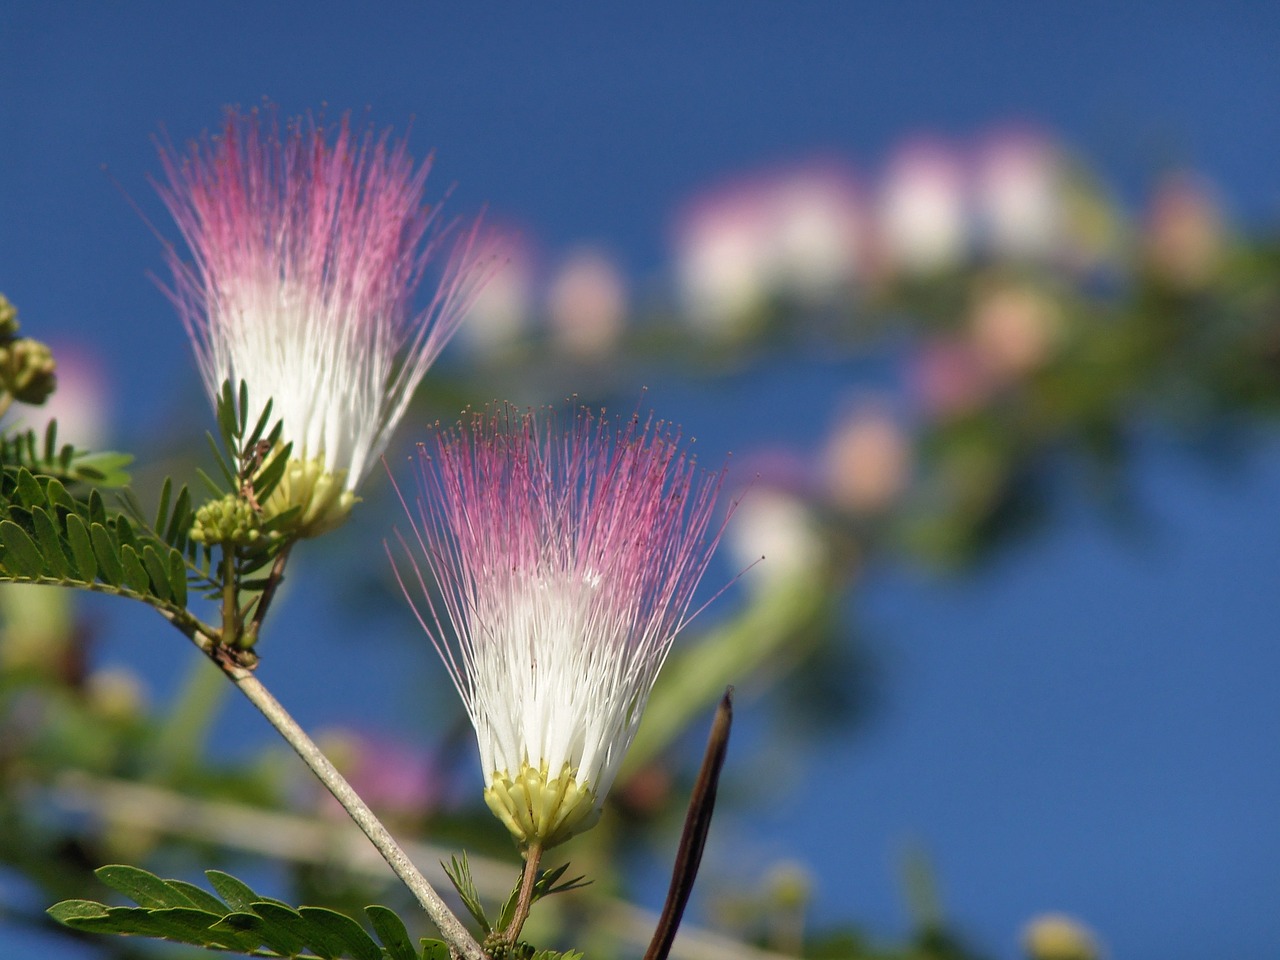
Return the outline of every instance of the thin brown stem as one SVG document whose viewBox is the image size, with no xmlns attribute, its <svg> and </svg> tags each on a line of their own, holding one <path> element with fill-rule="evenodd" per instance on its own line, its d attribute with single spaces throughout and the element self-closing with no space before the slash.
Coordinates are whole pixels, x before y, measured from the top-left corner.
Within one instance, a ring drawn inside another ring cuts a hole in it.
<svg viewBox="0 0 1280 960">
<path fill-rule="evenodd" d="M 520 890 L 514 914 L 505 934 L 508 943 L 513 946 L 518 942 L 519 933 L 531 909 L 541 856 L 543 851 L 541 841 L 535 841 L 525 850 L 525 861 Z"/>
<path fill-rule="evenodd" d="M 291 746 L 365 834 L 401 880 L 410 889 L 452 950 L 468 960 L 489 960 L 483 950 L 445 903 L 381 822 L 305 732 L 250 670 L 237 664 L 233 658 L 223 655 L 212 658 L 223 671 Z"/>
<path fill-rule="evenodd" d="M 292 541 L 282 549 L 275 560 L 250 622 L 246 629 L 247 639 L 250 645 L 255 642 L 262 623 L 269 607 L 284 577 L 284 572 L 293 545 Z"/>
<path fill-rule="evenodd" d="M 668 893 L 658 925 L 643 960 L 667 960 L 697 875 L 714 808 L 719 777 L 726 755 L 732 718 L 732 687 L 728 687 L 714 719 L 703 762 L 693 789 Z"/>
</svg>

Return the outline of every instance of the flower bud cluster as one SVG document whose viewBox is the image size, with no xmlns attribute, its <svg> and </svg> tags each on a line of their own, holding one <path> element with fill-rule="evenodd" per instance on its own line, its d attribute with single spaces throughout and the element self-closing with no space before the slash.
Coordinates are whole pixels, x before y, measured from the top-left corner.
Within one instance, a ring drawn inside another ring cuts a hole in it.
<svg viewBox="0 0 1280 960">
<path fill-rule="evenodd" d="M 227 494 L 220 499 L 207 502 L 198 509 L 190 534 L 191 539 L 207 546 L 218 544 L 238 547 L 259 545 L 264 546 L 270 542 L 270 535 L 261 531 L 262 521 L 258 511 L 248 501 L 236 494 Z"/>
<path fill-rule="evenodd" d="M 30 338 L 20 338 L 16 336 L 19 326 L 16 309 L 4 296 L 0 294 L 0 387 L 20 402 L 31 404 L 42 404 L 53 392 L 56 385 L 56 364 L 48 345 Z"/>
</svg>

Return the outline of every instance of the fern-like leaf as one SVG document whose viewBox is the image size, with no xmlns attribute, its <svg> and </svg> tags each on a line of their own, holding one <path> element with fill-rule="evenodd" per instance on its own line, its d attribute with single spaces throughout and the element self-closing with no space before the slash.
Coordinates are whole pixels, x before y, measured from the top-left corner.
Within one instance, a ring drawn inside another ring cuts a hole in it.
<svg viewBox="0 0 1280 960">
<path fill-rule="evenodd" d="M 373 938 L 357 920 L 327 908 L 310 906 L 294 907 L 275 899 L 260 895 L 242 881 L 216 870 L 205 873 L 216 894 L 184 881 L 163 879 L 140 868 L 123 865 L 102 866 L 96 873 L 104 884 L 129 898 L 137 906 L 111 906 L 88 900 L 62 901 L 47 910 L 58 923 L 87 932 L 160 939 L 257 957 L 298 958 L 302 960 L 418 960 L 402 919 L 387 907 L 372 905 L 365 910 L 378 938 Z"/>
<path fill-rule="evenodd" d="M 160 608 L 177 618 L 191 622 L 186 609 L 186 560 L 181 552 L 144 527 L 136 526 L 122 513 L 110 511 L 95 488 L 84 501 L 72 497 L 60 480 L 21 469 L 0 471 L 0 581 L 52 584 L 130 597 Z"/>
</svg>

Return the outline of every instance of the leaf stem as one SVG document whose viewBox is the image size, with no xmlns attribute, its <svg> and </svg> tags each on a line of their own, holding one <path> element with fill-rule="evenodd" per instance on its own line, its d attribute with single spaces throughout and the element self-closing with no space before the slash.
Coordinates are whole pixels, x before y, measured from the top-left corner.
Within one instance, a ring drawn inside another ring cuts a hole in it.
<svg viewBox="0 0 1280 960">
<path fill-rule="evenodd" d="M 234 549 L 224 544 L 222 563 L 222 601 L 221 614 L 224 640 L 239 644 L 241 621 L 238 606 L 238 583 L 236 572 Z"/>
<path fill-rule="evenodd" d="M 405 885 L 409 888 L 444 938 L 457 953 L 468 960 L 488 960 L 484 951 L 444 902 L 382 823 L 299 725 L 249 669 L 237 663 L 223 647 L 214 660 L 251 703 L 255 706 L 289 744 L 341 805 L 369 839 Z"/>
<path fill-rule="evenodd" d="M 525 849 L 525 861 L 520 891 L 512 919 L 505 932 L 505 936 L 509 944 L 514 947 L 517 942 L 522 927 L 529 914 L 533 899 L 533 895 L 538 875 L 538 868 L 543 850 L 541 841 L 534 841 Z"/>
</svg>

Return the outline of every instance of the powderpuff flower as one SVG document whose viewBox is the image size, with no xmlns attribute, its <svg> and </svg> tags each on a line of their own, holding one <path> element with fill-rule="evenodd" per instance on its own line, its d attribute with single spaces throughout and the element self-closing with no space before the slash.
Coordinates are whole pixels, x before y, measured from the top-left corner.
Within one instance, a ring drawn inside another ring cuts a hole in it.
<svg viewBox="0 0 1280 960">
<path fill-rule="evenodd" d="M 1048 261 L 1059 254 L 1064 244 L 1067 211 L 1066 160 L 1060 148 L 1048 138 L 1033 131 L 1012 130 L 995 134 L 980 148 L 977 159 L 974 186 L 976 211 L 988 250 L 996 256 L 1041 262 Z"/>
<path fill-rule="evenodd" d="M 412 536 L 399 542 L 408 560 L 396 564 L 401 587 L 448 669 L 477 733 L 487 804 L 525 851 L 547 849 L 594 824 L 636 730 L 655 679 L 675 637 L 690 618 L 689 604 L 721 533 L 710 526 L 723 475 L 702 472 L 665 423 L 633 417 L 620 426 L 583 408 L 569 422 L 507 407 L 475 413 L 419 448 L 418 496 L 410 512 Z M 438 585 L 438 595 L 428 588 L 428 574 Z"/>
<path fill-rule="evenodd" d="M 220 137 L 205 136 L 182 153 L 167 144 L 159 151 L 168 183 L 156 185 L 191 251 L 189 263 L 171 246 L 166 254 L 174 279 L 171 296 L 192 339 L 204 384 L 214 399 L 224 381 L 245 382 L 255 405 L 273 401 L 273 415 L 283 420 L 285 441 L 293 444 L 290 468 L 265 508 L 269 515 L 301 505 L 297 534 L 314 535 L 338 525 L 350 510 L 359 483 L 384 449 L 413 392 L 455 328 L 479 278 L 478 226 L 464 232 L 450 254 L 442 257 L 438 207 L 423 201 L 429 163 L 415 165 L 404 142 L 387 133 L 354 135 L 346 117 L 332 130 L 311 120 L 290 122 L 283 131 L 273 112 L 265 123 L 256 111 L 244 115 L 230 109 Z M 438 284 L 425 311 L 411 305 L 431 261 L 444 260 Z"/>
<path fill-rule="evenodd" d="M 850 290 L 865 260 L 865 215 L 855 176 L 845 168 L 830 164 L 812 164 L 802 167 L 770 171 L 724 185 L 695 200 L 680 216 L 675 233 L 677 278 L 685 308 L 691 320 L 709 333 L 732 336 L 748 331 L 742 326 L 776 294 L 785 294 L 807 305 L 822 306 Z"/>
<path fill-rule="evenodd" d="M 947 146 L 929 141 L 910 142 L 897 152 L 890 163 L 881 185 L 878 209 L 879 238 L 890 267 L 910 274 L 925 275 L 954 268 L 965 255 L 968 238 L 968 228 L 965 174 L 959 156 Z"/>
</svg>

